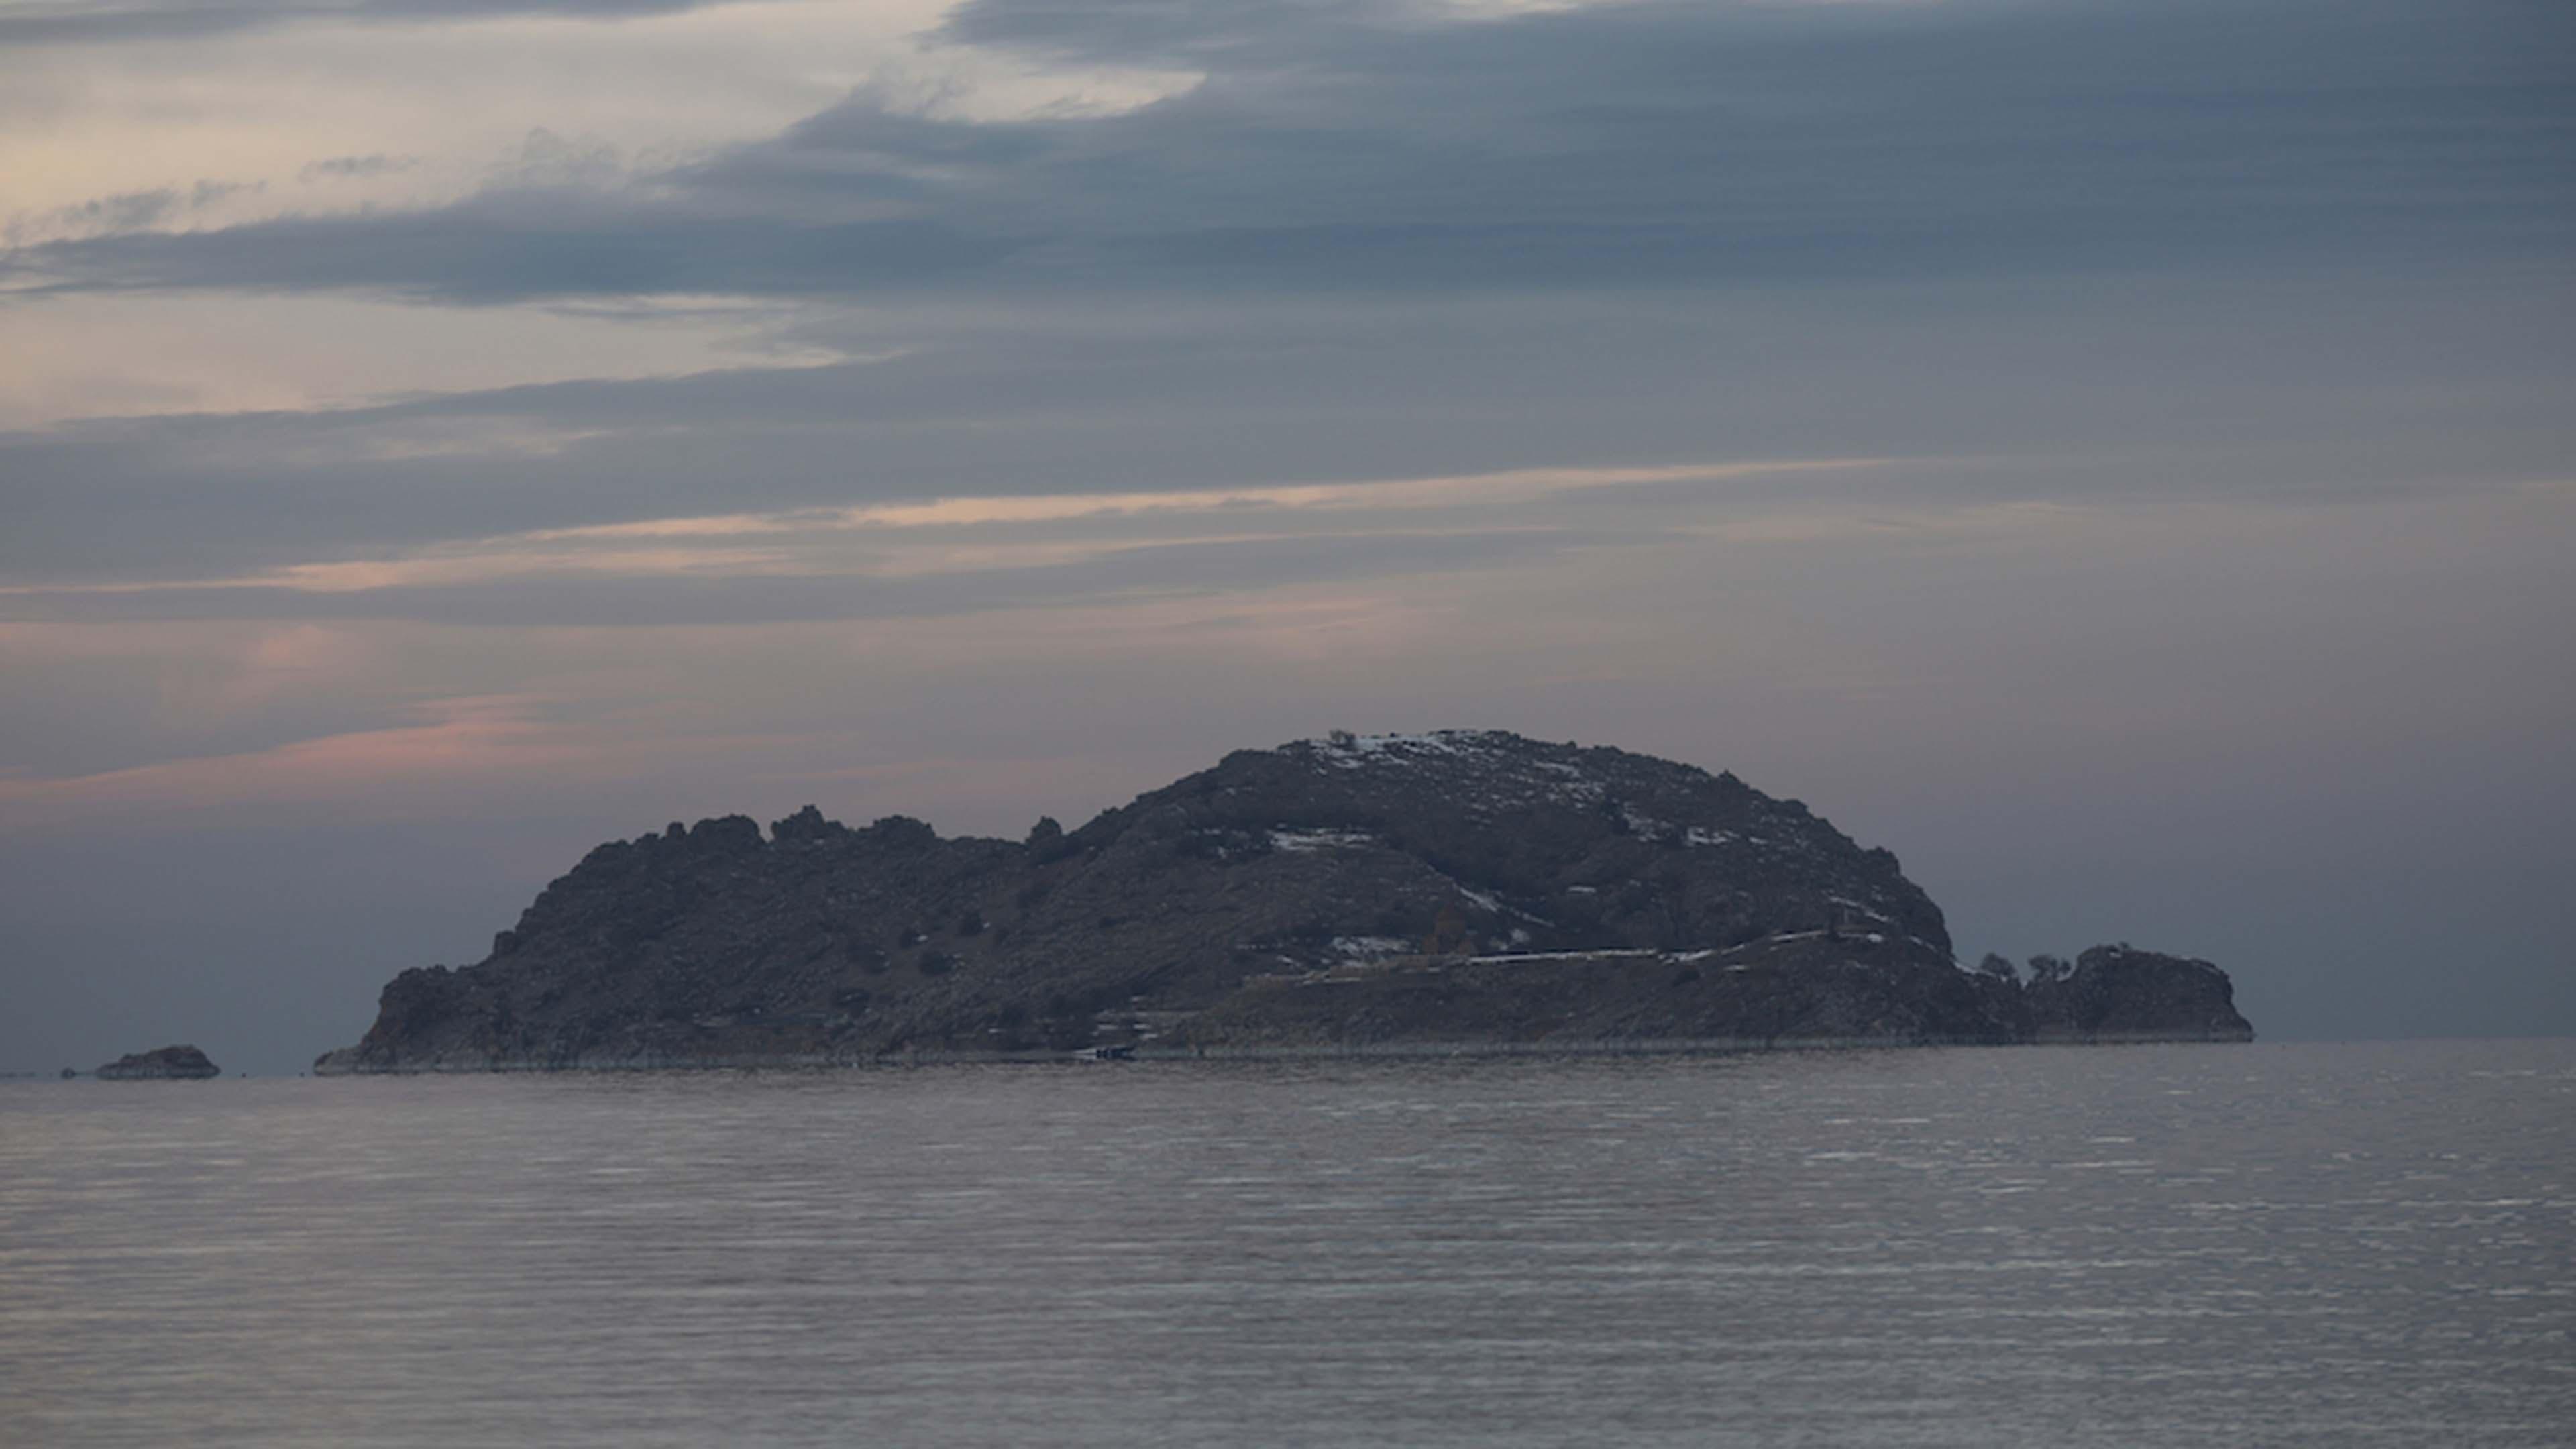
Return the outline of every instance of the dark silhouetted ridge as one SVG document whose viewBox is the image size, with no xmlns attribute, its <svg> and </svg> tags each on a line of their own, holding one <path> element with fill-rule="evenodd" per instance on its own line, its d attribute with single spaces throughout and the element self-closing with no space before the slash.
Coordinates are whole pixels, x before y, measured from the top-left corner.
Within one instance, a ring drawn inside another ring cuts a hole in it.
<svg viewBox="0 0 2576 1449">
<path fill-rule="evenodd" d="M 1687 1045 L 2249 1038 L 2224 974 L 2206 963 L 2103 947 L 2040 979 L 1956 966 L 1942 914 L 1885 850 L 1861 847 L 1795 801 L 1770 797 L 1731 776 L 1613 749 L 1542 742 L 1502 732 L 1332 737 L 1240 753 L 1068 831 L 1042 819 L 1024 841 L 948 837 L 903 816 L 849 829 L 809 806 L 763 831 L 748 817 L 726 817 L 601 846 L 544 890 L 482 963 L 406 971 L 388 985 L 366 1038 L 318 1061 L 325 1072 L 844 1062 L 941 1056 L 1412 1050 L 1618 1050 Z"/>
</svg>

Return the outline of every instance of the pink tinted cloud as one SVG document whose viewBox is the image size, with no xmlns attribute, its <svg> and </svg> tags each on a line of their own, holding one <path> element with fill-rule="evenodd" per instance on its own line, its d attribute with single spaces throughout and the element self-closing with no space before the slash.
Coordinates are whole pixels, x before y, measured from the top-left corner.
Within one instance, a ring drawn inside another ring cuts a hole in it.
<svg viewBox="0 0 2576 1449">
<path fill-rule="evenodd" d="M 594 771 L 612 752 L 588 728 L 536 718 L 539 700 L 526 696 L 476 696 L 432 701 L 416 707 L 424 722 L 316 737 L 249 752 L 172 760 L 87 775 L 51 778 L 0 778 L 0 828 L 31 828 L 112 812 L 164 817 L 238 806 L 345 801 Z"/>
</svg>

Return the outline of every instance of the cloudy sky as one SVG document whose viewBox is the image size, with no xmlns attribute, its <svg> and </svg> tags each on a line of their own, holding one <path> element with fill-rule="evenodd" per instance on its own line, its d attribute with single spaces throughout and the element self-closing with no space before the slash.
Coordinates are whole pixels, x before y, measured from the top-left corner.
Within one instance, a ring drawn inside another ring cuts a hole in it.
<svg viewBox="0 0 2576 1449">
<path fill-rule="evenodd" d="M 1970 951 L 2060 952 L 2119 938 L 2223 963 L 2275 1037 L 2576 1032 L 2576 931 L 2566 926 L 2576 789 L 2576 13 L 2561 0 L 1639 0 L 967 0 L 0 0 L 0 990 L 0 1069 L 47 1070 L 181 1038 L 261 1072 L 356 1038 L 394 970 L 467 959 L 590 843 L 712 813 L 920 814 L 946 830 L 1020 834 L 1041 811 L 1073 821 L 1241 747 L 1352 728 L 1507 727 L 1725 767 L 1899 853 Z"/>
</svg>

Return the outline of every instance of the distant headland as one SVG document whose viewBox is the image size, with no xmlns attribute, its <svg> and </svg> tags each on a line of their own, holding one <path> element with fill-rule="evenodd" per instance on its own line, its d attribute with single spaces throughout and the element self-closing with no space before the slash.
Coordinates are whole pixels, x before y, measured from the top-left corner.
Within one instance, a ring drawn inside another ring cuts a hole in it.
<svg viewBox="0 0 2576 1449">
<path fill-rule="evenodd" d="M 2250 1040 L 2226 974 L 2209 963 L 2113 945 L 2033 962 L 2027 977 L 1999 958 L 1958 965 L 1941 912 L 1884 849 L 1864 849 L 1794 800 L 1774 799 L 1728 775 L 1610 748 L 1547 743 L 1493 730 L 1326 738 L 1236 754 L 1069 831 L 1043 818 L 1023 841 L 946 837 L 904 816 L 848 829 L 809 807 L 769 828 L 737 815 L 600 846 L 543 891 L 479 964 L 407 970 L 388 985 L 364 1040 L 318 1059 L 321 1074 L 835 1063 L 994 1057 L 1628 1051 L 1807 1045 Z"/>
<path fill-rule="evenodd" d="M 163 1080 L 212 1078 L 220 1075 L 220 1069 L 198 1046 L 181 1044 L 166 1046 L 145 1052 L 129 1054 L 95 1069 L 93 1075 L 102 1080 Z"/>
</svg>

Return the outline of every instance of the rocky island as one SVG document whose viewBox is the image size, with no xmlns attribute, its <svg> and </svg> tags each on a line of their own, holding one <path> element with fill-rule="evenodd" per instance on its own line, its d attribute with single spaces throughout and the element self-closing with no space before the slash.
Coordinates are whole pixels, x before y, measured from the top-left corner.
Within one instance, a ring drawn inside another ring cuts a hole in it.
<svg viewBox="0 0 2576 1449">
<path fill-rule="evenodd" d="M 600 846 L 543 891 L 479 964 L 407 970 L 387 986 L 366 1037 L 317 1060 L 319 1073 L 847 1063 L 995 1056 L 1635 1050 L 1737 1046 L 2251 1039 L 2226 975 L 2210 963 L 2114 946 L 2033 962 L 2028 979 L 1995 957 L 1971 969 L 1955 962 L 1942 913 L 1885 850 L 1861 847 L 1794 800 L 1772 798 L 1731 776 L 1610 748 L 1540 742 L 1500 731 L 1332 737 L 1236 754 L 1069 831 L 1042 819 L 1023 841 L 946 836 L 903 816 L 849 829 L 809 807 L 769 828 L 735 815 Z"/>
<path fill-rule="evenodd" d="M 101 1080 L 164 1080 L 213 1078 L 220 1075 L 220 1068 L 196 1045 L 168 1045 L 146 1052 L 129 1054 L 95 1069 L 94 1075 Z"/>
</svg>

